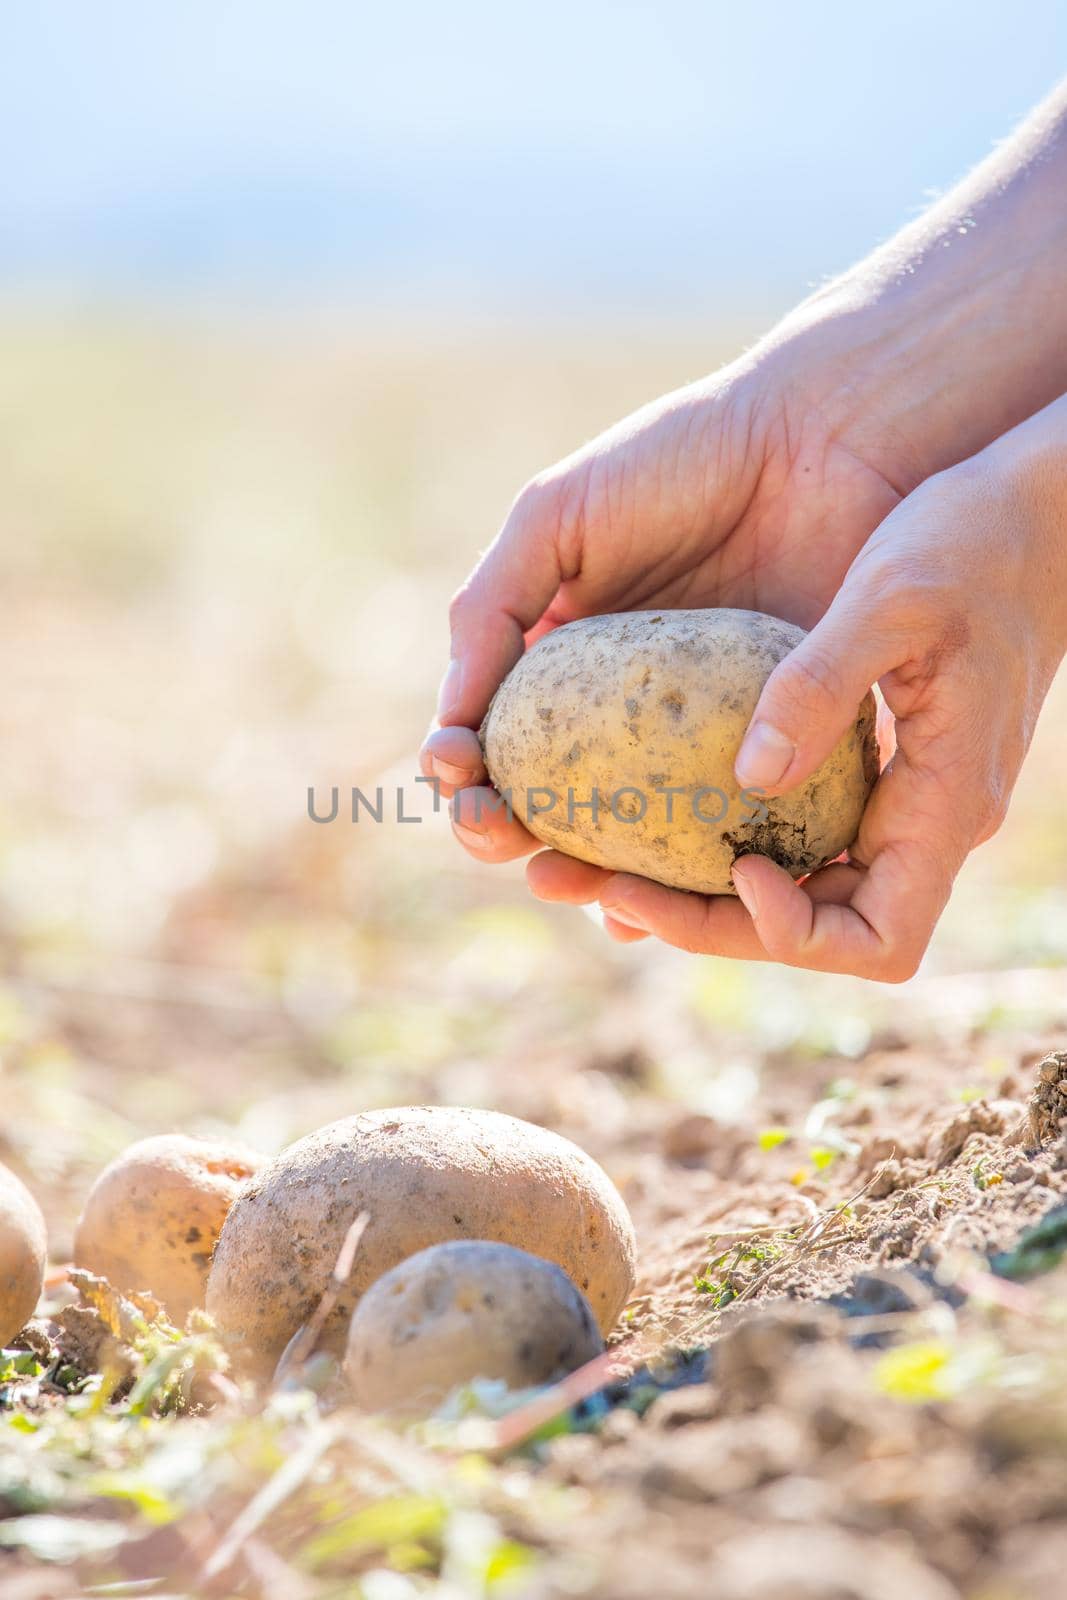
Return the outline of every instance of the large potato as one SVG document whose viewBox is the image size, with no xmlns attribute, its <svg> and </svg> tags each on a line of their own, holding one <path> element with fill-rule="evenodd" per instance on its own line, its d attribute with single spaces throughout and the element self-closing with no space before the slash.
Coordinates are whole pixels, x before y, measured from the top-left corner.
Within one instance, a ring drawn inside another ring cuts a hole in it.
<svg viewBox="0 0 1067 1600">
<path fill-rule="evenodd" d="M 47 1239 L 44 1219 L 37 1203 L 23 1183 L 5 1167 L 0 1166 L 0 1345 L 5 1345 L 19 1333 L 33 1314 L 42 1290 L 47 1253 Z"/>
<path fill-rule="evenodd" d="M 161 1301 L 171 1319 L 180 1325 L 191 1309 L 203 1306 L 211 1254 L 228 1211 L 241 1187 L 264 1159 L 257 1153 L 230 1141 L 203 1140 L 176 1133 L 145 1138 L 128 1147 L 99 1175 L 88 1196 L 75 1233 L 74 1263 L 108 1279 L 119 1291 L 147 1291 Z"/>
<path fill-rule="evenodd" d="M 398 1264 L 371 1286 L 355 1309 L 348 1334 L 344 1370 L 355 1400 L 367 1410 L 428 1411 L 458 1386 L 478 1378 L 503 1379 L 512 1390 L 546 1384 L 586 1363 L 603 1351 L 603 1340 L 586 1299 L 557 1265 L 512 1246 L 481 1240 L 462 1240 L 433 1246 Z"/>
<path fill-rule="evenodd" d="M 500 1113 L 448 1107 L 404 1107 L 345 1118 L 301 1139 L 264 1167 L 235 1203 L 219 1237 L 208 1285 L 207 1305 L 242 1367 L 260 1377 L 268 1375 L 290 1339 L 320 1302 L 351 1223 L 364 1210 L 370 1215 L 348 1284 L 327 1319 L 322 1345 L 340 1352 L 354 1305 L 369 1286 L 398 1263 L 433 1244 L 455 1239 L 483 1239 L 512 1244 L 558 1264 L 585 1294 L 602 1329 L 610 1328 L 625 1304 L 634 1280 L 635 1242 L 629 1215 L 615 1187 L 591 1157 L 559 1135 Z"/>
<path fill-rule="evenodd" d="M 809 781 L 782 797 L 763 801 L 740 790 L 733 775 L 734 760 L 765 681 L 775 667 L 804 636 L 802 629 L 754 611 L 715 609 L 624 613 L 594 617 L 562 626 L 540 640 L 521 658 L 495 695 L 480 733 L 487 767 L 496 789 L 510 792 L 514 812 L 540 841 L 581 860 L 702 893 L 733 894 L 730 870 L 737 857 L 755 852 L 772 858 L 797 878 L 832 859 L 852 842 L 878 767 L 873 695 L 864 697 L 853 726 Z"/>
</svg>

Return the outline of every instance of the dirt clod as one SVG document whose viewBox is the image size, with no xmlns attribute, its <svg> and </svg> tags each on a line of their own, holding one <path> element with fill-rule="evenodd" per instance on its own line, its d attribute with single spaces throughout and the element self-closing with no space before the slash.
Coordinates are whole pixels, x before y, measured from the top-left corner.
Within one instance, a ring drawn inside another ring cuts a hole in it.
<svg viewBox="0 0 1067 1600">
<path fill-rule="evenodd" d="M 1030 1142 L 1037 1147 L 1059 1136 L 1063 1122 L 1067 1117 L 1067 1052 L 1054 1051 L 1043 1059 L 1038 1068 L 1036 1085 L 1027 1108 L 1029 1125 Z"/>
</svg>

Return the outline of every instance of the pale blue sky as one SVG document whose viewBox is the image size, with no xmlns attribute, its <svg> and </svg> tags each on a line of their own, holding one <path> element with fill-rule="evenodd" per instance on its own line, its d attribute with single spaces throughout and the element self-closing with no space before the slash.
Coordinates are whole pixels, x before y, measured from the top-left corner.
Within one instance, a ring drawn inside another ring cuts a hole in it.
<svg viewBox="0 0 1067 1600">
<path fill-rule="evenodd" d="M 8 158 L 0 216 L 0 282 L 75 292 L 412 299 L 459 306 L 482 300 L 514 314 L 593 303 L 712 309 L 723 297 L 776 304 L 842 266 L 919 209 L 927 192 L 948 185 L 1067 70 L 1067 9 L 1060 0 L 901 0 L 877 5 L 835 0 L 572 1 L 520 6 L 471 0 L 364 5 L 332 0 L 191 0 L 166 8 L 109 0 L 82 7 L 45 0 L 7 10 L 0 80 L 0 131 Z"/>
</svg>

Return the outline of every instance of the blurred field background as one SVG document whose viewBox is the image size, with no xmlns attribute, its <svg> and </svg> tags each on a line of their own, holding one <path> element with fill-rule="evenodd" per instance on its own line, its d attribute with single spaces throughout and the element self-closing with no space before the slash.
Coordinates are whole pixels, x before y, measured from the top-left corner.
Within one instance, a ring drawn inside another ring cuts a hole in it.
<svg viewBox="0 0 1067 1600">
<path fill-rule="evenodd" d="M 907 4 L 854 11 L 836 2 L 815 9 L 548 5 L 526 19 L 489 8 L 189 7 L 163 18 L 111 3 L 80 19 L 49 5 L 9 20 L 4 107 L 11 186 L 0 232 L 0 566 L 3 583 L 0 833 L 0 1068 L 6 1101 L 0 1155 L 32 1178 L 62 1260 L 79 1199 L 102 1161 L 139 1132 L 231 1128 L 269 1150 L 334 1115 L 395 1101 L 444 1100 L 498 1106 L 556 1123 L 603 1152 L 627 1123 L 632 1085 L 726 1121 L 745 1112 L 766 1059 L 784 1054 L 853 1058 L 893 1036 L 1041 1026 L 1067 1016 L 1067 814 L 1063 805 L 1065 689 L 1053 695 L 1007 827 L 969 863 L 922 974 L 902 991 L 609 944 L 590 917 L 527 899 L 520 869 L 470 866 L 438 816 L 407 826 L 308 822 L 306 788 L 410 784 L 447 646 L 444 605 L 525 478 L 631 408 L 733 355 L 807 288 L 883 237 L 1009 129 L 1067 62 L 1067 21 L 1055 5 Z"/>
</svg>

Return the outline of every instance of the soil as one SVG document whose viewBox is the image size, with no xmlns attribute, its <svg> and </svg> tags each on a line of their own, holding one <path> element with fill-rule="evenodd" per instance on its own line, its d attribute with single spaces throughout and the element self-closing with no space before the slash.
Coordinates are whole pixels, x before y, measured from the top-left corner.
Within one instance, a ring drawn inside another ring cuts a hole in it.
<svg viewBox="0 0 1067 1600">
<path fill-rule="evenodd" d="M 931 1397 L 917 1371 L 915 1398 L 880 1365 L 888 1351 L 965 1350 L 991 1339 L 991 1363 L 1004 1369 L 1060 1339 L 1044 1323 L 1049 1300 L 1062 1306 L 1065 1270 L 1025 1287 L 991 1270 L 1009 1271 L 1019 1236 L 1052 1215 L 1053 1248 L 1041 1265 L 1054 1265 L 1067 1242 L 1065 1197 L 1067 1190 L 1067 1138 L 1046 1114 L 1053 1065 L 1036 1067 L 1033 1047 L 1022 1049 L 987 1095 L 953 1109 L 952 1096 L 969 1078 L 968 1061 L 908 1048 L 873 1053 L 854 1074 L 863 1086 L 839 1105 L 832 1126 L 856 1147 L 818 1180 L 801 1180 L 793 1137 L 768 1150 L 703 1116 L 668 1120 L 636 1158 L 629 1194 L 645 1245 L 634 1327 L 684 1347 L 706 1344 L 710 1356 L 694 1380 L 664 1390 L 642 1415 L 615 1410 L 595 1437 L 567 1436 L 552 1446 L 547 1471 L 589 1490 L 604 1519 L 584 1524 L 581 1536 L 608 1551 L 596 1593 L 615 1600 L 661 1595 L 728 1600 L 915 1600 L 1055 1600 L 1064 1593 L 1067 1418 L 1061 1393 L 1028 1395 L 991 1379 Z M 826 1093 L 825 1068 L 801 1075 L 794 1064 L 767 1086 L 763 1111 L 785 1126 Z M 725 1304 L 704 1316 L 694 1309 L 693 1278 L 726 1254 L 713 1279 Z"/>
<path fill-rule="evenodd" d="M 55 1279 L 22 1354 L 47 1374 L 0 1383 L 0 1592 L 4 1600 L 145 1595 L 220 1600 L 390 1600 L 583 1596 L 616 1600 L 1060 1600 L 1067 1590 L 1067 1270 L 1063 1267 L 1067 1091 L 1067 959 L 1067 680 L 1048 701 L 1005 828 L 967 862 L 919 979 L 898 989 L 612 944 L 581 912 L 531 902 L 518 864 L 495 872 L 465 859 L 414 783 L 416 751 L 447 655 L 447 595 L 520 481 L 615 416 L 691 376 L 693 332 L 575 344 L 467 330 L 459 344 L 393 328 L 293 328 L 281 341 L 208 329 L 29 324 L 21 309 L 0 386 L 12 419 L 4 501 L 19 535 L 6 549 L 0 738 L 6 755 L 0 843 L 0 1159 L 26 1180 L 46 1214 Z M 135 1344 L 135 1317 L 86 1280 L 78 1304 L 59 1281 L 83 1199 L 105 1164 L 132 1140 L 169 1130 L 238 1140 L 269 1153 L 337 1118 L 404 1102 L 480 1106 L 527 1117 L 571 1137 L 604 1164 L 634 1212 L 641 1277 L 617 1333 L 612 1381 L 504 1456 L 457 1462 L 407 1437 L 366 1436 L 308 1364 L 333 1443 L 321 1457 L 310 1390 L 255 1410 L 209 1362 L 176 1416 L 135 1398 L 153 1363 Z M 406 825 L 307 821 L 306 795 L 404 790 Z M 385 1539 L 430 1484 L 448 1528 Z M 702 361 L 736 351 L 736 330 L 709 330 Z M 475 1559 L 491 1522 L 504 1581 Z M 350 1524 L 382 1505 L 376 1539 Z"/>
<path fill-rule="evenodd" d="M 641 1245 L 640 1279 L 614 1345 L 623 1375 L 572 1412 L 569 1429 L 512 1457 L 538 1483 L 578 1500 L 579 1512 L 534 1529 L 546 1566 L 519 1594 L 589 1593 L 599 1600 L 829 1600 L 1060 1600 L 1067 1547 L 1067 1418 L 1061 1333 L 1067 1272 L 1067 1129 L 1058 1100 L 1066 1056 L 1047 1052 L 1060 1041 L 1030 1037 L 991 1056 L 980 1038 L 953 1047 L 890 1043 L 855 1061 L 770 1059 L 745 1120 L 729 1124 L 648 1093 L 640 1050 L 604 1055 L 577 1080 L 569 1070 L 517 1085 L 511 1109 L 555 1124 L 590 1148 L 617 1176 L 634 1215 Z M 75 1366 L 116 1365 L 118 1346 L 85 1306 L 68 1305 L 31 1329 L 28 1344 L 46 1332 Z M 17 1556 L 6 1557 L 6 1593 L 28 1600 L 80 1592 Z M 235 1592 L 271 1599 L 273 1590 L 245 1572 Z M 615 1096 L 625 1096 L 626 1119 L 605 1114 Z M 170 1548 L 154 1534 L 153 1561 Z"/>
</svg>

